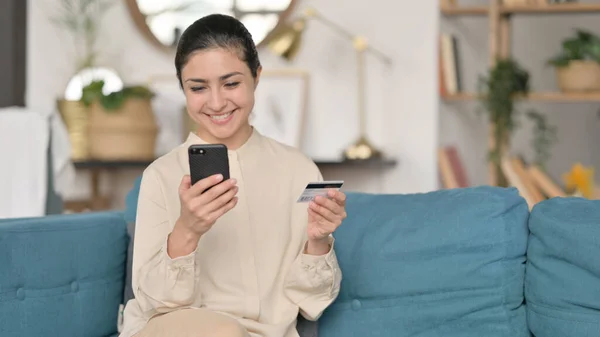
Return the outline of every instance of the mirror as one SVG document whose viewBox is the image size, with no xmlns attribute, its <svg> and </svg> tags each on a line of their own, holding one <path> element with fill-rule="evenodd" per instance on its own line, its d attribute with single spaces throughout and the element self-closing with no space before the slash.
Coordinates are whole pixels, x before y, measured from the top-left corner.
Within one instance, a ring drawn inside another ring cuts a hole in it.
<svg viewBox="0 0 600 337">
<path fill-rule="evenodd" d="M 176 47 L 179 36 L 188 26 L 201 17 L 209 14 L 218 13 L 234 16 L 246 25 L 258 47 L 260 47 L 268 41 L 273 30 L 290 15 L 297 0 L 126 0 L 134 22 L 141 31 L 155 46 L 172 53 Z"/>
</svg>

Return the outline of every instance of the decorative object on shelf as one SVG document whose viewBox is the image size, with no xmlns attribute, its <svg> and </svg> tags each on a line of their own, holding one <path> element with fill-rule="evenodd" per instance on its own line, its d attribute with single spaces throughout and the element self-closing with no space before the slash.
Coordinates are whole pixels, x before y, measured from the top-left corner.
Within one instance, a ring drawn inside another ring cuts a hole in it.
<svg viewBox="0 0 600 337">
<path fill-rule="evenodd" d="M 563 178 L 567 192 L 571 193 L 572 195 L 579 196 L 590 199 L 594 199 L 598 196 L 595 195 L 596 191 L 594 183 L 594 169 L 591 167 L 584 167 L 581 163 L 577 163 L 572 166 L 571 170 L 563 175 Z"/>
<path fill-rule="evenodd" d="M 100 33 L 100 22 L 107 11 L 116 1 L 112 0 L 60 0 L 53 10 L 50 19 L 55 25 L 69 33 L 74 43 L 75 56 L 73 72 L 65 92 L 65 97 L 57 98 L 57 109 L 67 128 L 72 148 L 71 155 L 74 160 L 86 159 L 89 155 L 88 133 L 89 117 L 87 109 L 79 100 L 77 94 L 81 95 L 82 81 L 91 81 L 91 77 L 96 77 L 104 75 L 96 65 L 99 54 L 96 44 Z M 79 84 L 79 92 L 76 91 Z"/>
<path fill-rule="evenodd" d="M 562 49 L 560 53 L 547 62 L 556 68 L 558 83 L 562 92 L 600 92 L 600 38 L 594 34 L 585 30 L 577 29 L 574 37 L 564 40 L 562 44 Z"/>
<path fill-rule="evenodd" d="M 103 93 L 104 81 L 95 81 L 83 88 L 82 103 L 89 108 L 89 135 L 90 157 L 94 159 L 111 160 L 142 160 L 155 158 L 155 148 L 158 128 L 151 104 L 153 94 L 146 86 L 128 86 L 118 91 L 107 95 Z"/>
<path fill-rule="evenodd" d="M 284 144 L 297 148 L 301 148 L 304 128 L 309 87 L 309 76 L 306 71 L 299 69 L 267 69 L 262 71 L 259 84 L 256 90 L 254 108 L 250 117 L 250 123 L 262 134 L 272 138 Z"/>
<path fill-rule="evenodd" d="M 89 158 L 89 114 L 88 110 L 81 101 L 59 99 L 57 102 L 57 108 L 67 130 L 71 147 L 71 158 L 74 160 L 84 160 Z"/>
<path fill-rule="evenodd" d="M 480 101 L 482 110 L 489 114 L 490 121 L 493 125 L 493 145 L 489 154 L 489 160 L 496 167 L 498 186 L 507 186 L 508 182 L 502 173 L 501 160 L 507 155 L 510 138 L 518 123 L 518 111 L 514 105 L 519 96 L 529 94 L 529 73 L 518 64 L 515 60 L 508 58 L 498 60 L 487 76 L 480 77 L 479 82 Z M 555 140 L 556 129 L 548 124 L 544 116 L 533 110 L 527 111 L 527 116 L 535 121 L 533 145 L 536 152 L 536 165 L 542 168 L 550 156 L 549 148 Z"/>
<path fill-rule="evenodd" d="M 259 48 L 269 41 L 274 29 L 291 14 L 298 0 L 247 0 L 243 1 L 223 0 L 178 0 L 174 1 L 164 0 L 125 0 L 132 19 L 139 30 L 149 42 L 161 50 L 171 54 L 175 52 L 175 48 L 182 33 L 188 26 L 201 17 L 209 14 L 218 13 L 234 16 L 244 23 L 252 35 L 255 42 Z"/>
<path fill-rule="evenodd" d="M 383 157 L 382 152 L 373 145 L 366 134 L 365 83 L 365 52 L 370 52 L 382 59 L 388 65 L 392 64 L 391 59 L 383 53 L 373 47 L 369 46 L 365 37 L 358 35 L 354 35 L 321 15 L 314 8 L 310 8 L 305 11 L 304 15 L 290 23 L 283 25 L 275 31 L 271 40 L 268 44 L 271 51 L 289 61 L 293 60 L 299 50 L 301 43 L 302 35 L 305 29 L 307 19 L 314 19 L 324 24 L 329 28 L 350 40 L 356 52 L 358 85 L 357 92 L 357 101 L 359 116 L 359 139 L 349 146 L 344 152 L 344 157 L 348 160 L 363 160 Z"/>
<path fill-rule="evenodd" d="M 83 94 L 83 88 L 94 81 L 104 81 L 103 93 L 107 95 L 113 92 L 121 90 L 123 86 L 123 82 L 117 73 L 112 69 L 101 67 L 95 67 L 93 68 L 85 68 L 71 78 L 65 90 L 64 97 L 57 100 L 57 107 L 62 119 L 66 126 L 72 146 L 72 159 L 77 160 L 81 160 L 89 157 L 89 111 L 81 99 Z"/>
</svg>

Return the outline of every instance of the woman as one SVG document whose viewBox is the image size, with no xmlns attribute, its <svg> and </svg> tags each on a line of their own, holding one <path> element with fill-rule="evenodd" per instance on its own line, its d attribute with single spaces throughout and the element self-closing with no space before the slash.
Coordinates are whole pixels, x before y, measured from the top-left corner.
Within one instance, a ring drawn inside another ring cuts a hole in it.
<svg viewBox="0 0 600 337">
<path fill-rule="evenodd" d="M 315 163 L 299 151 L 263 136 L 248 123 L 254 103 L 254 92 L 259 82 L 261 68 L 256 49 L 250 34 L 240 22 L 230 16 L 210 15 L 195 22 L 181 36 L 175 60 L 178 79 L 186 97 L 188 114 L 198 125 L 197 134 L 191 134 L 185 143 L 155 161 L 144 172 L 140 189 L 134 249 L 132 283 L 135 296 L 125 307 L 123 336 L 187 336 L 234 337 L 238 336 L 287 337 L 298 336 L 295 327 L 298 313 L 310 320 L 316 320 L 338 295 L 341 277 L 334 250 L 332 234 L 346 216 L 344 192 L 330 191 L 328 198 L 318 198 L 308 205 L 295 202 L 308 182 L 323 179 Z M 231 179 L 224 181 L 217 176 L 207 178 L 191 186 L 187 150 L 190 144 L 223 143 L 228 147 Z"/>
</svg>

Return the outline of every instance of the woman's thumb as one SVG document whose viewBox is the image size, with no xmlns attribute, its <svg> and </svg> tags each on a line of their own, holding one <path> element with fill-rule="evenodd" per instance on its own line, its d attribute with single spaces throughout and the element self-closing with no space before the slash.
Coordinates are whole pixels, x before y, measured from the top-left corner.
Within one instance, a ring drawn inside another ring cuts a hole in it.
<svg viewBox="0 0 600 337">
<path fill-rule="evenodd" d="M 191 188 L 191 179 L 189 175 L 184 175 L 181 181 L 179 189 L 181 193 L 182 192 L 186 191 Z"/>
</svg>

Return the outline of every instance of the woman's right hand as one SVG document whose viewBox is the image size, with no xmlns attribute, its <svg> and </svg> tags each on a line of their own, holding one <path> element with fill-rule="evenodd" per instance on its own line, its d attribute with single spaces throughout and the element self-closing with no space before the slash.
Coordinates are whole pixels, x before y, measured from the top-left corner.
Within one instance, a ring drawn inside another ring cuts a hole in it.
<svg viewBox="0 0 600 337">
<path fill-rule="evenodd" d="M 192 186 L 190 176 L 186 175 L 182 179 L 179 190 L 179 195 L 181 206 L 180 216 L 168 238 L 167 253 L 173 259 L 179 257 L 188 255 L 196 250 L 200 237 L 212 227 L 218 218 L 233 208 L 237 202 L 236 194 L 238 190 L 235 179 L 222 182 L 223 177 L 219 175 L 211 176 L 199 181 Z"/>
<path fill-rule="evenodd" d="M 222 181 L 223 177 L 220 175 L 214 175 L 201 180 L 192 186 L 190 176 L 185 174 L 180 184 L 179 193 L 181 208 L 180 218 L 177 225 L 181 226 L 188 232 L 198 239 L 211 228 L 218 219 L 236 205 L 238 188 L 235 179 L 230 179 L 226 181 Z"/>
</svg>

